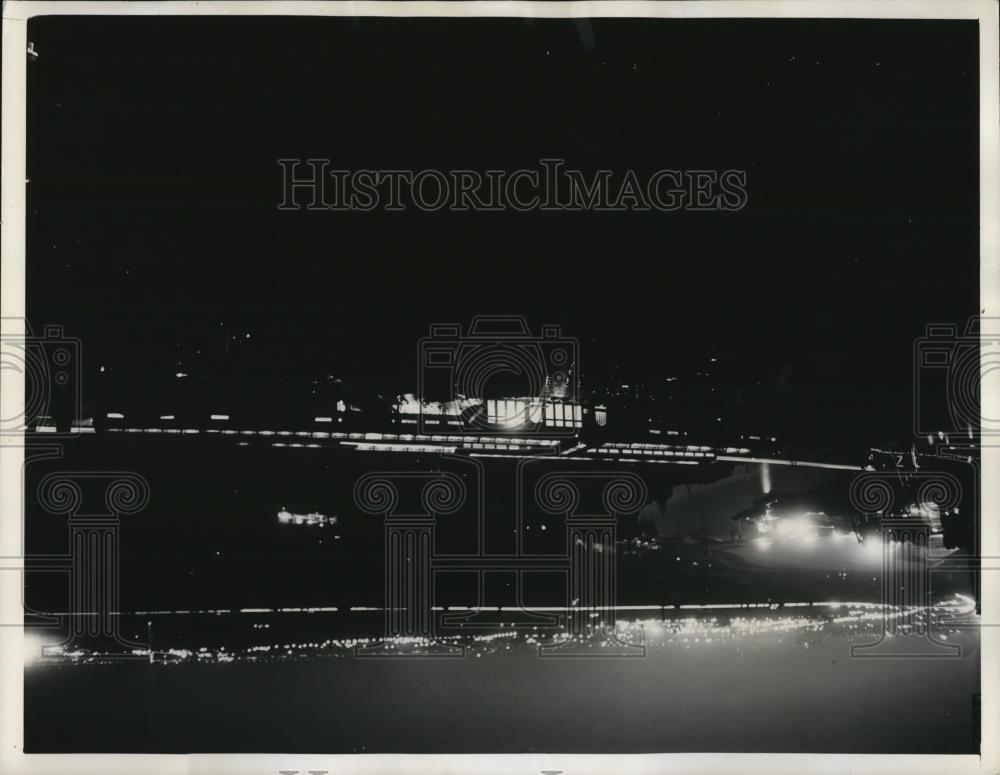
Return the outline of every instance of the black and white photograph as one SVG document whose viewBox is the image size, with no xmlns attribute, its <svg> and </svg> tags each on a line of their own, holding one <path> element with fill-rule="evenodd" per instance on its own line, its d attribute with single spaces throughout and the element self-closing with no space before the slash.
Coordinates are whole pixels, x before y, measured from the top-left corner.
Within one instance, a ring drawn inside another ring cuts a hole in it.
<svg viewBox="0 0 1000 775">
<path fill-rule="evenodd" d="M 854 755 L 884 754 L 881 771 L 934 772 L 995 772 L 996 699 L 998 530 L 990 524 L 1000 443 L 997 97 L 997 6 L 992 3 L 530 3 L 4 3 L 4 152 L 0 570 L 2 772 L 83 772 L 92 753 L 118 756 L 192 754 L 189 772 L 352 772 L 417 767 L 410 755 L 477 754 L 463 770 L 490 773 L 493 754 L 547 756 L 504 771 L 568 775 L 603 753 L 602 772 L 630 772 L 630 754 L 769 754 Z M 155 757 L 119 771 L 165 772 L 179 760 Z M 643 764 L 666 772 L 670 756 Z"/>
</svg>

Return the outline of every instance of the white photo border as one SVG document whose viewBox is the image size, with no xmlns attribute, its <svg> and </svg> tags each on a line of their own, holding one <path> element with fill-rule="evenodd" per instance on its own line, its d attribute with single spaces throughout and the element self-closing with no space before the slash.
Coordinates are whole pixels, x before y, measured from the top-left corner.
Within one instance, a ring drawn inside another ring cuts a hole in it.
<svg viewBox="0 0 1000 775">
<path fill-rule="evenodd" d="M 24 318 L 27 20 L 40 15 L 204 15 L 552 18 L 605 17 L 632 18 L 967 19 L 979 22 L 980 152 L 980 315 L 1000 317 L 1000 61 L 998 4 L 992 0 L 760 0 L 537 2 L 522 0 L 475 2 L 44 2 L 4 0 L 2 36 L 2 154 L 0 286 L 0 316 L 7 320 Z M 341 775 L 394 772 L 402 775 L 496 773 L 534 775 L 547 769 L 564 773 L 740 772 L 773 775 L 810 773 L 980 773 L 992 775 L 1000 770 L 1000 626 L 981 629 L 982 744 L 980 756 L 764 754 L 504 755 L 60 755 L 23 753 L 23 629 L 0 626 L 0 773 L 54 775 L 61 773 L 256 773 L 274 775 L 281 770 L 324 770 Z M 0 560 L 21 556 L 21 505 L 23 438 L 0 435 Z M 0 371 L 0 417 L 19 416 L 24 404 L 23 383 L 11 369 Z M 982 581 L 982 619 L 1000 624 L 1000 573 L 984 573 Z M 17 620 L 23 611 L 18 584 L 0 584 L 0 621 Z M 981 526 L 982 556 L 1000 558 L 1000 523 L 983 517 Z M 996 513 L 1000 504 L 1000 477 L 983 476 L 981 499 L 984 517 Z M 984 383 L 982 417 L 1000 417 L 1000 390 L 987 391 Z M 1000 447 L 982 447 L 982 471 L 1000 472 Z"/>
</svg>

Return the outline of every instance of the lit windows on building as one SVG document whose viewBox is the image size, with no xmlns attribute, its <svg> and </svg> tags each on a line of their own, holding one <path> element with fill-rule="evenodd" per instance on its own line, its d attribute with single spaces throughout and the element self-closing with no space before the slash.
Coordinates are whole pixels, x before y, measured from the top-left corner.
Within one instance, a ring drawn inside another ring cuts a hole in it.
<svg viewBox="0 0 1000 775">
<path fill-rule="evenodd" d="M 547 427 L 564 428 L 582 428 L 582 409 L 580 405 L 561 401 L 536 398 L 516 398 L 514 399 L 487 399 L 486 404 L 487 422 L 492 425 L 513 428 L 544 423 Z"/>
<path fill-rule="evenodd" d="M 554 427 L 578 428 L 582 427 L 582 407 L 577 404 L 558 402 L 553 401 L 545 403 L 545 423 L 547 426 Z"/>
<path fill-rule="evenodd" d="M 518 399 L 490 399 L 486 400 L 487 410 L 487 423 L 515 428 L 527 424 L 536 424 L 541 421 L 542 414 L 541 399 L 516 398 Z"/>
</svg>

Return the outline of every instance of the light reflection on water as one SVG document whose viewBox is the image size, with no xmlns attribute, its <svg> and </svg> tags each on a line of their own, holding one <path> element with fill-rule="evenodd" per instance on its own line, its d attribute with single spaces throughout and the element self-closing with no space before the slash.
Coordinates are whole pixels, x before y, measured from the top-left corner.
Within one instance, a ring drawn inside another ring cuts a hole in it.
<svg viewBox="0 0 1000 775">
<path fill-rule="evenodd" d="M 568 638 L 535 627 L 446 635 L 445 644 L 465 644 L 465 659 L 411 658 L 432 644 L 420 639 L 394 639 L 389 650 L 409 659 L 357 659 L 354 650 L 379 640 L 358 634 L 316 635 L 345 615 L 333 613 L 271 615 L 272 630 L 252 630 L 250 614 L 228 617 L 260 639 L 254 643 L 160 646 L 166 620 L 184 622 L 188 616 L 153 618 L 155 665 L 142 658 L 109 666 L 100 655 L 82 651 L 46 658 L 25 671 L 25 699 L 30 718 L 25 746 L 34 752 L 117 751 L 125 738 L 142 750 L 161 752 L 283 751 L 453 753 L 550 751 L 581 752 L 765 751 L 905 753 L 973 753 L 980 745 L 974 699 L 979 693 L 978 625 L 971 599 L 958 596 L 931 610 L 938 617 L 935 636 L 963 646 L 962 659 L 851 659 L 851 646 L 877 642 L 883 625 L 880 606 L 853 604 L 790 608 L 671 610 L 663 618 L 648 611 L 615 622 L 619 640 L 645 644 L 644 658 L 540 659 L 539 646 Z M 313 621 L 318 627 L 303 637 L 286 636 L 282 618 Z M 601 657 L 604 640 L 583 643 Z M 59 724 L 68 708 L 75 709 L 73 725 Z"/>
<path fill-rule="evenodd" d="M 856 645 L 877 640 L 887 620 L 897 619 L 923 626 L 939 640 L 962 639 L 977 623 L 974 600 L 958 593 L 950 599 L 925 610 L 859 602 L 773 605 L 754 607 L 732 605 L 684 606 L 685 610 L 663 609 L 659 616 L 620 618 L 614 622 L 614 641 L 657 649 L 702 647 L 714 644 L 743 644 L 775 636 L 808 649 L 814 640 L 833 640 Z M 436 644 L 465 645 L 468 654 L 478 658 L 527 647 L 534 648 L 573 641 L 598 648 L 607 648 L 607 626 L 595 627 L 590 634 L 574 636 L 545 627 L 501 625 L 492 632 L 460 633 L 452 631 L 434 638 L 410 637 L 381 638 L 367 634 L 324 637 L 314 634 L 324 627 L 312 626 L 313 636 L 307 639 L 277 640 L 249 645 L 177 645 L 153 648 L 152 661 L 159 664 L 279 661 L 351 657 L 357 649 L 382 644 L 402 655 L 417 655 Z M 31 635 L 26 664 L 90 664 L 114 661 L 114 655 L 107 652 L 58 646 L 50 639 L 43 653 L 35 653 L 45 643 L 39 635 Z M 261 624 L 258 614 L 248 626 L 258 633 L 271 628 Z M 136 648 L 129 653 L 134 657 L 150 657 L 150 648 Z"/>
</svg>

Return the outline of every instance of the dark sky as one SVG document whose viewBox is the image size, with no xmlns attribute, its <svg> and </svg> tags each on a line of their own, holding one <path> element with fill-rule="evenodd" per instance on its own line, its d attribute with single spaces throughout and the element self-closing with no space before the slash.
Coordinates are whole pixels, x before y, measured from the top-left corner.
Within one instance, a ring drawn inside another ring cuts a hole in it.
<svg viewBox="0 0 1000 775">
<path fill-rule="evenodd" d="M 415 371 L 415 343 L 432 320 L 466 320 L 475 313 L 522 313 L 535 323 L 557 322 L 582 341 L 592 373 L 658 379 L 711 346 L 770 378 L 793 362 L 804 390 L 829 385 L 880 395 L 890 407 L 910 398 L 912 341 L 929 321 L 961 321 L 976 311 L 978 296 L 978 55 L 976 22 L 773 20 L 717 21 L 49 17 L 32 19 L 28 36 L 40 56 L 28 68 L 28 303 L 34 326 L 60 321 L 83 338 L 88 370 L 104 364 L 152 381 L 170 376 L 176 358 L 195 371 L 193 351 L 224 329 L 257 335 L 249 359 L 292 372 L 326 371 L 406 382 Z M 510 169 L 537 166 L 539 158 L 558 157 L 581 170 L 746 169 L 749 203 L 740 213 L 280 213 L 280 157 L 321 157 L 344 169 Z"/>
</svg>

